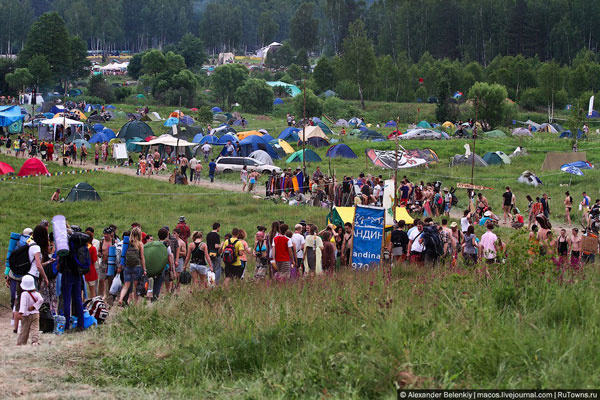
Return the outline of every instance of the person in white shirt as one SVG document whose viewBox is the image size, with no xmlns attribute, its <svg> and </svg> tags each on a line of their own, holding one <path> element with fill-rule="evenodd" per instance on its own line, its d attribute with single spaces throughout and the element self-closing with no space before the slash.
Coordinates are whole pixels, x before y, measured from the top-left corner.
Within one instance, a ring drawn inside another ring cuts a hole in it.
<svg viewBox="0 0 600 400">
<path fill-rule="evenodd" d="M 194 180 L 194 176 L 196 168 L 196 165 L 199 163 L 194 154 L 194 156 L 189 160 L 190 174 L 190 182 L 193 182 Z"/>
<path fill-rule="evenodd" d="M 381 199 L 383 195 L 382 191 L 382 187 L 379 181 L 377 181 L 376 184 L 373 189 L 373 196 L 377 201 L 379 204 L 381 201 Z"/>
<path fill-rule="evenodd" d="M 212 151 L 212 147 L 209 143 L 205 143 L 201 148 L 204 155 L 204 159 L 206 163 L 207 162 L 209 161 L 209 157 Z"/>
<path fill-rule="evenodd" d="M 303 226 L 300 224 L 295 224 L 295 231 L 291 239 L 293 245 L 295 249 L 297 262 L 297 266 L 303 265 L 302 261 L 304 257 L 304 249 L 305 239 L 302 234 Z"/>
<path fill-rule="evenodd" d="M 25 275 L 22 279 L 20 286 L 23 292 L 21 294 L 19 310 L 19 314 L 21 318 L 21 330 L 18 336 L 17 345 L 26 345 L 31 333 L 31 343 L 33 347 L 39 345 L 39 310 L 43 302 L 43 298 L 40 293 L 36 291 L 34 279 L 32 275 Z"/>
<path fill-rule="evenodd" d="M 415 263 L 419 264 L 422 263 L 422 253 L 424 249 L 423 240 L 421 236 L 424 228 L 424 225 L 422 221 L 418 221 L 416 225 L 418 227 L 409 234 L 409 240 L 408 247 L 410 250 L 410 259 L 411 263 Z"/>
<path fill-rule="evenodd" d="M 464 235 L 470 225 L 470 214 L 469 210 L 465 210 L 464 212 L 464 216 L 462 217 L 460 221 L 461 225 L 461 230 L 463 234 Z"/>
</svg>

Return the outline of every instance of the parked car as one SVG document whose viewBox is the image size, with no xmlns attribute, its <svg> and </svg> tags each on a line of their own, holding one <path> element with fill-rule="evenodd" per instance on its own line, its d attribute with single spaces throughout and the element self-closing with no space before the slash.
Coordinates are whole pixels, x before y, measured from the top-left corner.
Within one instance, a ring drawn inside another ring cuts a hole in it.
<svg viewBox="0 0 600 400">
<path fill-rule="evenodd" d="M 252 158 L 246 157 L 219 157 L 216 161 L 216 169 L 217 173 L 227 173 L 238 172 L 242 170 L 245 165 L 249 171 L 253 169 L 262 174 L 269 174 L 274 171 L 278 174 L 282 172 L 281 168 L 272 165 L 264 164 Z"/>
</svg>

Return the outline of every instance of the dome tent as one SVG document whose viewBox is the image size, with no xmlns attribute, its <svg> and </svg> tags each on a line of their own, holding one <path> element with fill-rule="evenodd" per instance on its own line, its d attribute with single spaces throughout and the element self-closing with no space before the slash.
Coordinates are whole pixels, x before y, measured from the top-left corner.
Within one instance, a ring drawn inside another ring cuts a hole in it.
<svg viewBox="0 0 600 400">
<path fill-rule="evenodd" d="M 308 162 L 321 162 L 322 160 L 318 155 L 318 154 L 313 151 L 309 149 L 305 149 L 304 152 L 304 160 Z M 299 162 L 303 162 L 303 150 L 299 150 L 289 156 L 285 163 Z"/>
<path fill-rule="evenodd" d="M 506 135 L 503 131 L 499 130 L 491 130 L 493 131 L 483 132 L 483 136 L 485 137 L 498 138 L 502 138 L 506 137 Z"/>
<path fill-rule="evenodd" d="M 272 158 L 270 157 L 268 153 L 262 150 L 255 150 L 248 156 L 264 164 L 269 165 L 274 165 Z"/>
<path fill-rule="evenodd" d="M 130 121 L 123 125 L 118 134 L 117 133 L 117 138 L 125 141 L 138 137 L 145 139 L 150 136 L 155 136 L 150 126 L 143 122 L 139 121 Z"/>
<path fill-rule="evenodd" d="M 490 165 L 497 165 L 510 164 L 511 162 L 510 158 L 504 153 L 500 151 L 495 151 L 497 152 L 488 152 L 483 156 L 483 160 L 484 160 Z"/>
<path fill-rule="evenodd" d="M 298 132 L 301 131 L 297 128 L 292 127 L 288 127 L 282 131 L 278 137 L 278 139 L 286 140 L 290 140 L 291 141 L 296 142 L 299 140 L 299 136 Z"/>
<path fill-rule="evenodd" d="M 101 199 L 97 192 L 91 185 L 86 182 L 80 182 L 73 187 L 64 201 L 70 202 L 85 201 L 100 201 Z"/>
<path fill-rule="evenodd" d="M 272 159 L 279 159 L 279 156 L 267 141 L 265 141 L 262 137 L 255 135 L 250 135 L 238 143 L 241 149 L 241 156 L 248 156 L 252 153 L 257 150 L 262 150 L 266 152 Z"/>
<path fill-rule="evenodd" d="M 313 147 L 318 148 L 328 146 L 331 144 L 325 139 L 318 137 L 312 137 L 307 140 L 306 144 Z"/>
<path fill-rule="evenodd" d="M 357 157 L 356 155 L 350 147 L 345 144 L 336 144 L 338 145 L 331 146 L 327 151 L 326 156 L 331 158 L 336 157 L 348 158 L 352 159 L 356 159 Z"/>
<path fill-rule="evenodd" d="M 467 156 L 463 154 L 462 156 L 458 154 L 454 156 L 451 162 L 451 166 L 462 165 L 469 165 L 469 166 L 473 164 L 473 152 Z M 478 155 L 474 155 L 475 158 L 474 165 L 478 167 L 485 167 L 489 166 L 487 162 Z"/>
<path fill-rule="evenodd" d="M 29 158 L 22 166 L 17 175 L 21 177 L 24 176 L 30 176 L 45 175 L 49 173 L 48 169 L 46 167 L 42 161 L 36 158 Z"/>
</svg>

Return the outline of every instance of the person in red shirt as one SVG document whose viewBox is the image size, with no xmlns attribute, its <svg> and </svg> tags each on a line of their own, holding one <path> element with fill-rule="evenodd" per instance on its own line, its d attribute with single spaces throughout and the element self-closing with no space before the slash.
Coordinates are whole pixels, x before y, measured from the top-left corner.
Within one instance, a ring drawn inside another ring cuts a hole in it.
<svg viewBox="0 0 600 400">
<path fill-rule="evenodd" d="M 148 240 L 148 235 L 142 231 L 141 236 L 142 234 L 142 244 L 146 244 Z M 133 224 L 132 222 L 131 228 L 132 230 L 137 227 L 141 229 L 140 230 L 142 229 L 140 224 L 136 222 L 134 222 Z"/>
<path fill-rule="evenodd" d="M 275 236 L 272 243 L 273 253 L 273 260 L 275 264 L 275 267 L 279 275 L 283 279 L 290 279 L 290 270 L 293 265 L 294 267 L 294 257 L 292 241 L 288 237 L 284 236 L 288 229 L 288 224 L 281 224 L 279 231 L 279 235 Z"/>
<path fill-rule="evenodd" d="M 180 237 L 187 245 L 188 241 L 188 240 L 191 234 L 190 227 L 186 224 L 185 220 L 186 222 L 185 216 L 181 216 L 179 219 L 179 223 L 175 226 L 181 231 Z"/>
<path fill-rule="evenodd" d="M 89 271 L 84 276 L 85 280 L 88 285 L 88 292 L 89 290 L 88 298 L 92 298 L 96 297 L 96 286 L 98 279 L 98 274 L 96 270 L 95 265 L 98 259 L 98 255 L 96 247 L 92 244 L 93 236 L 89 234 L 88 244 L 88 248 L 90 255 L 90 260 L 91 262 Z"/>
</svg>

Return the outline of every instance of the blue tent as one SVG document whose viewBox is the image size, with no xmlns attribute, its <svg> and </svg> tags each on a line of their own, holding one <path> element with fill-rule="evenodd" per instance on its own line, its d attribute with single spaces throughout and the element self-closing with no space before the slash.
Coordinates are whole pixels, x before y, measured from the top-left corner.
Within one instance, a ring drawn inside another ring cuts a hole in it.
<svg viewBox="0 0 600 400">
<path fill-rule="evenodd" d="M 92 137 L 89 141 L 89 143 L 98 143 L 109 142 L 112 138 L 113 140 L 114 136 L 112 137 L 103 132 L 99 133 L 97 133 L 94 135 Z"/>
<path fill-rule="evenodd" d="M 115 138 L 116 136 L 116 135 L 113 130 L 112 130 L 108 128 L 104 128 L 101 132 L 111 139 Z"/>
<path fill-rule="evenodd" d="M 598 111 L 594 110 L 593 110 L 591 114 L 587 115 L 587 118 L 590 119 L 595 119 L 600 118 L 600 113 Z"/>
<path fill-rule="evenodd" d="M 357 155 L 353 152 L 351 148 L 345 144 L 337 144 L 332 146 L 328 149 L 326 153 L 326 157 L 331 157 L 329 158 L 338 157 L 356 159 Z"/>
<path fill-rule="evenodd" d="M 179 123 L 179 119 L 174 117 L 170 117 L 165 121 L 164 126 L 167 127 L 171 127 L 178 124 Z"/>
<path fill-rule="evenodd" d="M 116 107 L 112 105 L 107 105 L 106 104 L 105 109 L 116 109 Z"/>
<path fill-rule="evenodd" d="M 275 98 L 273 104 L 275 105 L 279 105 L 284 104 L 284 101 L 280 98 Z"/>
<path fill-rule="evenodd" d="M 234 136 L 229 134 L 225 134 L 218 140 L 218 144 L 222 144 L 223 145 L 227 144 L 228 141 L 232 141 L 230 142 L 235 143 L 239 142 L 239 140 L 238 138 Z"/>
<path fill-rule="evenodd" d="M 270 143 L 270 142 L 275 139 L 274 138 L 268 134 L 264 134 L 262 137 L 265 141 Z"/>
<path fill-rule="evenodd" d="M 180 119 L 180 121 L 182 124 L 190 126 L 194 124 L 195 123 L 194 119 L 189 116 L 182 116 Z"/>
<path fill-rule="evenodd" d="M 0 109 L 0 126 L 8 126 L 19 120 L 21 120 L 25 117 L 21 114 L 21 110 L 19 106 L 2 106 Z"/>
<path fill-rule="evenodd" d="M 292 127 L 288 127 L 282 131 L 278 137 L 278 139 L 286 140 L 286 141 L 290 140 L 296 142 L 300 139 L 299 138 L 298 132 L 301 130 L 300 129 Z"/>
<path fill-rule="evenodd" d="M 43 113 L 44 117 L 48 119 L 52 119 L 54 116 L 54 114 L 49 112 L 45 113 Z"/>
<path fill-rule="evenodd" d="M 573 136 L 573 135 L 570 130 L 566 130 L 560 134 L 559 138 L 572 138 Z M 582 139 L 587 138 L 583 131 L 578 129 L 577 134 L 577 139 Z"/>
<path fill-rule="evenodd" d="M 318 148 L 328 146 L 331 144 L 325 139 L 320 137 L 311 137 L 306 141 L 307 145 L 314 146 L 312 147 Z"/>
<path fill-rule="evenodd" d="M 391 120 L 389 121 L 385 124 L 386 129 L 388 127 L 396 127 L 397 125 L 397 123 L 395 121 Z"/>
<path fill-rule="evenodd" d="M 55 114 L 60 113 L 66 111 L 65 107 L 61 105 L 54 105 L 50 110 L 51 113 Z"/>
<path fill-rule="evenodd" d="M 239 142 L 241 149 L 241 155 L 245 157 L 249 156 L 253 151 L 260 150 L 267 152 L 272 159 L 278 159 L 280 158 L 277 153 L 266 140 L 261 137 L 257 135 L 252 135 L 245 138 Z"/>
<path fill-rule="evenodd" d="M 192 141 L 194 143 L 201 143 L 201 141 L 203 138 L 204 137 L 202 133 L 199 133 L 195 135 Z"/>
<path fill-rule="evenodd" d="M 214 107 L 210 110 L 214 113 L 221 113 L 222 111 L 222 109 L 218 107 Z"/>
<path fill-rule="evenodd" d="M 97 123 L 92 126 L 94 127 L 92 127 L 95 132 L 102 132 L 104 130 L 105 126 L 99 123 Z"/>
<path fill-rule="evenodd" d="M 318 124 L 322 122 L 320 118 L 316 117 L 313 117 L 312 120 L 314 124 Z"/>
<path fill-rule="evenodd" d="M 240 126 L 242 125 L 242 121 L 240 118 L 240 120 L 236 120 L 231 124 L 235 126 Z"/>
<path fill-rule="evenodd" d="M 219 138 L 215 136 L 210 135 L 206 135 L 208 136 L 205 136 L 201 139 L 200 144 L 204 144 L 206 143 L 213 144 L 217 144 L 219 140 Z"/>
</svg>

